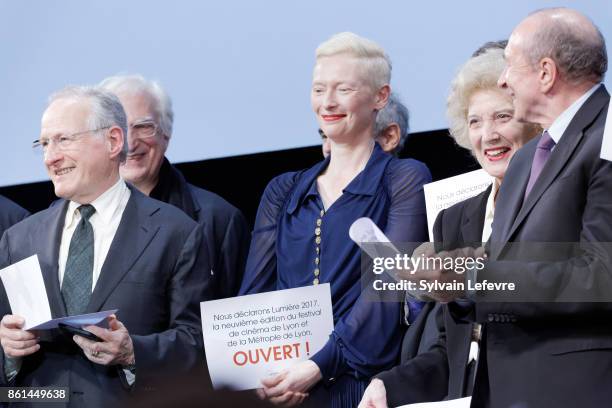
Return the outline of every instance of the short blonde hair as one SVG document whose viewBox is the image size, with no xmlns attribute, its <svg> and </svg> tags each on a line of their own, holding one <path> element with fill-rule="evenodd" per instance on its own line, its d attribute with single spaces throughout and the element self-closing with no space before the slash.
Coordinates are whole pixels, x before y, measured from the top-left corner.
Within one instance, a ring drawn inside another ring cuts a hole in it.
<svg viewBox="0 0 612 408">
<path fill-rule="evenodd" d="M 390 83 L 392 66 L 389 58 L 382 47 L 373 41 L 359 36 L 351 32 L 343 32 L 334 35 L 317 47 L 316 52 L 316 59 L 343 54 L 357 58 L 361 63 L 365 71 L 366 77 L 375 90 L 377 90 Z"/>
</svg>

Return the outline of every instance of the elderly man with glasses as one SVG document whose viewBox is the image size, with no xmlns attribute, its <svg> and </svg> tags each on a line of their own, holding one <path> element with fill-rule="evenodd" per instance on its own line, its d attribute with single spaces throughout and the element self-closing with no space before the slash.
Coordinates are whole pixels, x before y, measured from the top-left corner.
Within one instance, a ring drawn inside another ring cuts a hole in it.
<svg viewBox="0 0 612 408">
<path fill-rule="evenodd" d="M 249 228 L 241 212 L 218 195 L 187 183 L 183 176 L 164 156 L 171 137 L 174 117 L 171 100 L 163 88 L 156 81 L 150 81 L 139 75 L 123 75 L 106 78 L 100 86 L 117 95 L 121 101 L 127 114 L 129 127 L 128 133 L 129 149 L 126 163 L 121 167 L 121 176 L 142 192 L 151 197 L 178 207 L 202 226 L 211 266 L 207 279 L 211 279 L 211 297 L 216 298 L 232 297 L 237 294 L 243 276 L 250 238 Z"/>
<path fill-rule="evenodd" d="M 36 333 L 24 330 L 25 318 L 12 313 L 4 288 L 0 288 L 0 345 L 0 386 L 65 388 L 67 406 L 114 407 L 134 389 L 147 389 L 162 376 L 191 371 L 202 364 L 202 340 L 199 305 L 207 289 L 200 271 L 210 268 L 203 245 L 201 227 L 181 211 L 170 205 L 151 199 L 125 183 L 118 171 L 128 152 L 124 142 L 127 126 L 124 110 L 115 95 L 97 88 L 69 87 L 52 96 L 42 118 L 41 136 L 33 145 L 44 154 L 44 163 L 60 201 L 7 230 L 0 242 L 0 268 L 34 255 L 38 257 L 53 318 L 117 309 L 117 313 L 106 320 L 107 327 L 87 326 L 83 328 L 97 337 L 97 341 L 52 330 Z"/>
</svg>

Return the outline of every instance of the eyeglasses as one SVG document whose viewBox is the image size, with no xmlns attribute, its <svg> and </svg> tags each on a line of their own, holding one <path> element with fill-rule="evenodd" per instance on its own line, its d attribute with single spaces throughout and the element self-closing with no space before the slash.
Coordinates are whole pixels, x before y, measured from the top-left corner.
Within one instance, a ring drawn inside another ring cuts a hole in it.
<svg viewBox="0 0 612 408">
<path fill-rule="evenodd" d="M 154 121 L 147 119 L 133 123 L 130 127 L 130 134 L 133 139 L 147 139 L 153 137 L 157 134 L 158 129 L 158 125 Z"/>
<path fill-rule="evenodd" d="M 51 138 L 45 137 L 36 140 L 31 144 L 35 152 L 45 154 L 48 150 L 50 145 L 54 144 L 59 151 L 66 151 L 74 148 L 74 143 L 78 140 L 80 136 L 90 133 L 90 135 L 99 131 L 111 128 L 113 126 L 106 126 L 100 128 L 82 131 L 64 135 L 57 135 Z"/>
</svg>

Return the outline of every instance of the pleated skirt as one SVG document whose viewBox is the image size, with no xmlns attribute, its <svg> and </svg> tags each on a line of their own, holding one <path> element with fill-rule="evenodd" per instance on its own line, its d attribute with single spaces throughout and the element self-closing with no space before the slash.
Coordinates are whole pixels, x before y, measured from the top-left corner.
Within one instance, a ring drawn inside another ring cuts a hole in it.
<svg viewBox="0 0 612 408">
<path fill-rule="evenodd" d="M 343 375 L 337 379 L 334 383 L 328 386 L 321 383 L 318 384 L 309 391 L 309 396 L 305 401 L 303 405 L 308 408 L 353 408 L 357 407 L 364 393 L 365 389 L 369 383 L 369 380 L 360 380 L 350 375 Z"/>
</svg>

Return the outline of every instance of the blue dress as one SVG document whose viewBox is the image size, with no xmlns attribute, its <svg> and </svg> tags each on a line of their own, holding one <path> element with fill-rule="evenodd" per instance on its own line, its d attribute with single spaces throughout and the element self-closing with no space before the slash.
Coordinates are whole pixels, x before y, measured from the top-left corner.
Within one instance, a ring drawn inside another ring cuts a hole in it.
<svg viewBox="0 0 612 408">
<path fill-rule="evenodd" d="M 324 348 L 311 357 L 321 370 L 323 380 L 310 391 L 310 399 L 335 407 L 353 407 L 357 405 L 369 380 L 373 375 L 394 365 L 398 359 L 403 331 L 401 324 L 401 307 L 398 303 L 368 301 L 361 297 L 361 253 L 359 248 L 350 238 L 348 232 L 352 222 L 361 217 L 370 217 L 393 242 L 414 242 L 427 240 L 427 227 L 423 185 L 432 180 L 427 166 L 413 159 L 401 160 L 385 154 L 377 143 L 364 169 L 351 181 L 337 200 L 325 211 L 318 191 L 316 179 L 330 163 L 328 159 L 305 171 L 282 174 L 271 181 L 264 192 L 258 211 L 245 273 L 240 294 L 256 293 L 323 283 L 330 283 L 335 328 Z"/>
</svg>

